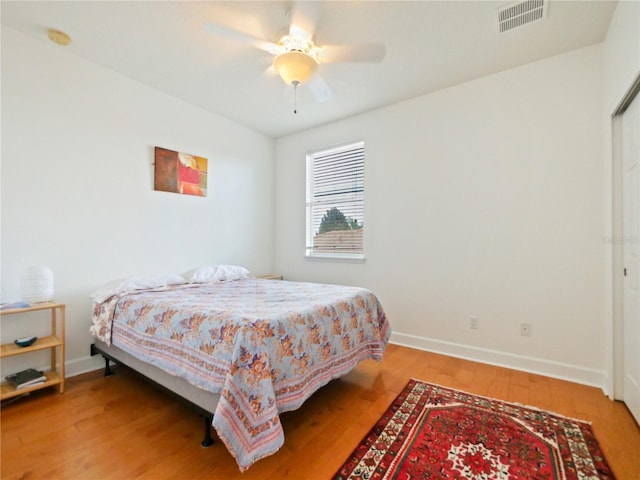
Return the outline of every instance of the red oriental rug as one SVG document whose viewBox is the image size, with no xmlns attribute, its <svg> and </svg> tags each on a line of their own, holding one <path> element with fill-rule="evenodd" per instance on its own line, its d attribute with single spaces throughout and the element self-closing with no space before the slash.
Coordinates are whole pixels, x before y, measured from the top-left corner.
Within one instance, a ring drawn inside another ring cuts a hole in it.
<svg viewBox="0 0 640 480">
<path fill-rule="evenodd" d="M 393 479 L 456 479 L 491 480 L 534 479 L 538 480 L 614 479 L 589 424 L 532 408 L 475 395 L 411 379 L 405 388 L 336 474 L 333 480 L 360 479 L 372 480 Z"/>
</svg>

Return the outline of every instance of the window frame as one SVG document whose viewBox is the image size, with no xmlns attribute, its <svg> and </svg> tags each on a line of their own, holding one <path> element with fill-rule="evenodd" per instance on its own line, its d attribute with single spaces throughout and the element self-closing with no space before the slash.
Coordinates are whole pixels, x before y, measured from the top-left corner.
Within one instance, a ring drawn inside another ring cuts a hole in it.
<svg viewBox="0 0 640 480">
<path fill-rule="evenodd" d="M 307 153 L 305 166 L 306 182 L 305 213 L 305 258 L 319 260 L 356 262 L 357 263 L 364 262 L 365 258 L 365 244 L 364 231 L 363 229 L 362 247 L 362 251 L 358 253 L 322 252 L 314 252 L 314 245 L 313 245 L 315 234 L 313 217 L 314 211 L 314 205 L 318 204 L 314 199 L 314 182 L 316 172 L 314 170 L 314 161 L 316 156 L 323 155 L 337 154 L 362 149 L 361 158 L 356 161 L 361 164 L 354 167 L 362 169 L 359 179 L 361 187 L 361 191 L 358 208 L 360 212 L 360 222 L 364 230 L 364 214 L 365 174 L 364 170 L 365 154 L 365 144 L 364 140 L 359 140 L 325 148 L 318 149 Z"/>
</svg>

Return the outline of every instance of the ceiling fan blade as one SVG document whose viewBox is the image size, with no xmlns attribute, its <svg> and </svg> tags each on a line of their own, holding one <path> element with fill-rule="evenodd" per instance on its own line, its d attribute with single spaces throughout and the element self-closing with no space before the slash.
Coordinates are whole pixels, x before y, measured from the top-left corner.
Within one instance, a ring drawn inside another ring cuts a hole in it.
<svg viewBox="0 0 640 480">
<path fill-rule="evenodd" d="M 320 75 L 317 74 L 306 84 L 317 102 L 322 103 L 329 101 L 333 97 L 333 93 L 331 89 L 327 83 Z"/>
<path fill-rule="evenodd" d="M 316 1 L 307 1 L 299 0 L 293 2 L 291 13 L 291 19 L 289 33 L 291 35 L 311 40 L 314 34 L 319 15 L 320 7 L 320 2 Z"/>
<path fill-rule="evenodd" d="M 231 29 L 215 23 L 208 22 L 204 24 L 204 29 L 209 32 L 234 41 L 260 49 L 272 54 L 277 54 L 277 45 L 272 42 L 268 42 L 236 30 Z"/>
<path fill-rule="evenodd" d="M 323 63 L 358 62 L 369 62 L 374 63 L 381 62 L 384 58 L 386 54 L 386 48 L 384 44 L 353 44 L 351 45 L 325 45 L 320 48 L 320 58 Z"/>
</svg>

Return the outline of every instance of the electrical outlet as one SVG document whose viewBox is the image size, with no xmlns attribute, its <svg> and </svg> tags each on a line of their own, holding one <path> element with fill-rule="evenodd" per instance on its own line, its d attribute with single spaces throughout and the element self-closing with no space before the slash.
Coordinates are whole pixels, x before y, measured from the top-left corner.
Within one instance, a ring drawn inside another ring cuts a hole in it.
<svg viewBox="0 0 640 480">
<path fill-rule="evenodd" d="M 526 337 L 530 337 L 531 335 L 531 324 L 527 323 L 521 323 L 520 326 L 520 335 Z"/>
<path fill-rule="evenodd" d="M 477 316 L 470 316 L 469 319 L 469 328 L 472 329 L 478 329 L 479 327 L 479 320 Z"/>
</svg>

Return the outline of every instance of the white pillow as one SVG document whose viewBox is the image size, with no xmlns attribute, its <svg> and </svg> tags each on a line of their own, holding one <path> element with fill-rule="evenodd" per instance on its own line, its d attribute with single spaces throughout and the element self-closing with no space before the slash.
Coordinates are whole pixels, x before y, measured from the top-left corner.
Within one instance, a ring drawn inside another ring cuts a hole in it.
<svg viewBox="0 0 640 480">
<path fill-rule="evenodd" d="M 249 276 L 250 272 L 244 267 L 232 265 L 215 265 L 211 266 L 205 266 L 191 270 L 182 274 L 185 280 L 189 283 L 205 283 L 236 280 L 250 277 Z"/>
<path fill-rule="evenodd" d="M 97 303 L 101 303 L 111 296 L 118 294 L 136 290 L 157 288 L 186 283 L 185 279 L 181 276 L 176 274 L 167 274 L 165 275 L 141 276 L 136 276 L 114 280 L 107 283 L 91 293 L 90 298 Z"/>
</svg>

